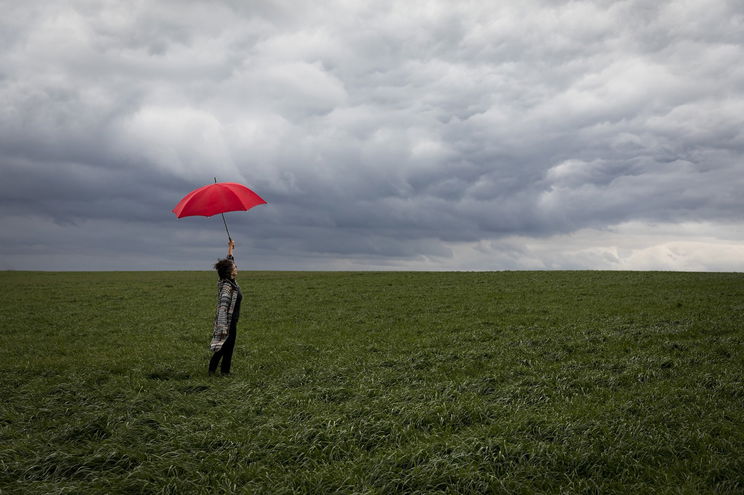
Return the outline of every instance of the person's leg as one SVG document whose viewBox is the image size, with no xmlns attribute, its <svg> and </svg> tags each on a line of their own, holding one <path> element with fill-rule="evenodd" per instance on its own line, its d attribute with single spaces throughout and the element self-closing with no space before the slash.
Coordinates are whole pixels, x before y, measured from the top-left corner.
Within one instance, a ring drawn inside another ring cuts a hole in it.
<svg viewBox="0 0 744 495">
<path fill-rule="evenodd" d="M 224 353 L 224 346 L 223 348 L 213 353 L 212 357 L 209 363 L 209 374 L 215 374 L 218 364 Z"/>
<path fill-rule="evenodd" d="M 223 354 L 221 365 L 221 373 L 225 375 L 230 373 L 231 361 L 235 344 L 235 332 L 233 331 L 229 335 L 222 348 Z"/>
</svg>

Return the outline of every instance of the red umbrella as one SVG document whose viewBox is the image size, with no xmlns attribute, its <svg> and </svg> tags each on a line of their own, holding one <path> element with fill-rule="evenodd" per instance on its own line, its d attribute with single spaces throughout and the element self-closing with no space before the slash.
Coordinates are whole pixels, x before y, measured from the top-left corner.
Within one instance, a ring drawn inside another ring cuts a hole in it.
<svg viewBox="0 0 744 495">
<path fill-rule="evenodd" d="M 247 187 L 240 184 L 231 182 L 217 183 L 215 177 L 215 183 L 197 189 L 187 194 L 176 206 L 172 211 L 180 218 L 188 216 L 211 216 L 231 211 L 246 211 L 255 206 L 267 203 L 261 197 Z M 224 216 L 222 215 L 223 222 L 229 239 L 231 239 Z"/>
</svg>

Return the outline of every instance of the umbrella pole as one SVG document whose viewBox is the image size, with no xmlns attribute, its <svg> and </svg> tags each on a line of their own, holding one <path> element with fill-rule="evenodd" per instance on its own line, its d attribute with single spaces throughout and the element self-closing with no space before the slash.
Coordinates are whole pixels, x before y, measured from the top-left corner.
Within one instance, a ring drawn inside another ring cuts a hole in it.
<svg viewBox="0 0 744 495">
<path fill-rule="evenodd" d="M 232 241 L 227 225 L 225 220 L 224 213 L 221 213 L 221 214 L 226 231 L 229 241 Z M 214 178 L 214 182 L 216 185 L 217 181 L 216 177 L 214 177 Z"/>
<path fill-rule="evenodd" d="M 221 214 L 226 231 L 229 240 L 232 241 L 231 237 L 228 230 L 224 215 L 222 212 Z"/>
</svg>

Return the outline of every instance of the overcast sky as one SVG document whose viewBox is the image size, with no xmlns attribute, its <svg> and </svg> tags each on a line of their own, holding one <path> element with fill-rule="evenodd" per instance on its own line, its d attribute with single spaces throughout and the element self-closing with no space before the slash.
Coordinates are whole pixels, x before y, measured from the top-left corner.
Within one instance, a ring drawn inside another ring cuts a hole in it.
<svg viewBox="0 0 744 495">
<path fill-rule="evenodd" d="M 599 269 L 744 271 L 744 3 L 738 0 L 620 1 L 209 1 L 0 1 L 0 269 L 208 269 L 225 250 L 226 236 L 219 216 L 176 219 L 171 210 L 187 192 L 217 179 L 247 184 L 269 203 L 245 212 L 226 213 L 241 269 L 427 269 L 434 270 Z"/>
</svg>

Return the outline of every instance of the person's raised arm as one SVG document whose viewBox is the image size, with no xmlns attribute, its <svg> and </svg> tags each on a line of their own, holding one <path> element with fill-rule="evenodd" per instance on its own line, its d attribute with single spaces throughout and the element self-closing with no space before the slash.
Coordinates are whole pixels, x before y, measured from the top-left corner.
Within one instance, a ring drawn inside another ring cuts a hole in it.
<svg viewBox="0 0 744 495">
<path fill-rule="evenodd" d="M 233 258 L 233 250 L 235 246 L 235 243 L 231 238 L 228 243 L 228 252 L 227 256 L 231 258 L 232 256 Z"/>
</svg>

